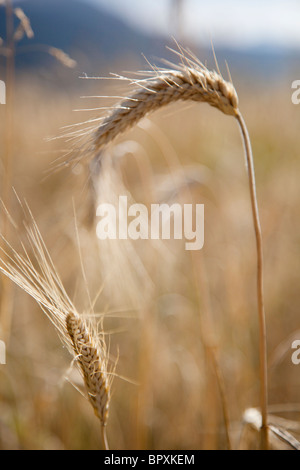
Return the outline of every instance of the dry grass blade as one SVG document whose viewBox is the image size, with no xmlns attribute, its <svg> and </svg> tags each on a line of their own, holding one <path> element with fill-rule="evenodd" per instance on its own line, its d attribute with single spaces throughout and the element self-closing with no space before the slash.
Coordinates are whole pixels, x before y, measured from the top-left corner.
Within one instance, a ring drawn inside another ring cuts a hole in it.
<svg viewBox="0 0 300 470">
<path fill-rule="evenodd" d="M 63 65 L 68 68 L 72 68 L 76 67 L 77 63 L 74 59 L 73 59 L 67 54 L 62 50 L 57 48 L 51 47 L 48 48 L 48 53 L 51 55 Z"/>
<path fill-rule="evenodd" d="M 34 33 L 31 26 L 29 18 L 25 15 L 24 11 L 20 8 L 15 8 L 14 11 L 15 16 L 20 20 L 20 23 L 14 34 L 14 40 L 17 41 L 22 39 L 25 33 L 28 39 L 30 39 L 34 37 Z"/>
<path fill-rule="evenodd" d="M 272 415 L 268 415 L 269 427 L 269 432 L 270 450 L 300 450 L 300 443 L 298 439 L 289 432 L 290 422 Z M 258 409 L 247 409 L 244 414 L 244 423 L 240 443 L 240 450 L 258 450 L 260 447 L 260 431 L 262 424 L 262 416 Z"/>
</svg>

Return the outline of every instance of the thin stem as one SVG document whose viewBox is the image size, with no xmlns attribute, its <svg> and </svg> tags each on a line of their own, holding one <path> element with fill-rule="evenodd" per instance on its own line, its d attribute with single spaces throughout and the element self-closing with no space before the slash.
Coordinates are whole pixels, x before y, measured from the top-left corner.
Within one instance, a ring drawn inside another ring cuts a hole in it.
<svg viewBox="0 0 300 470">
<path fill-rule="evenodd" d="M 3 198 L 6 206 L 9 210 L 8 204 L 10 191 L 11 191 L 12 163 L 12 157 L 13 151 L 12 147 L 13 137 L 13 102 L 15 70 L 15 47 L 13 35 L 14 33 L 13 12 L 11 0 L 7 0 L 6 9 L 6 26 L 7 46 L 8 52 L 6 68 L 6 86 L 7 102 L 5 110 L 6 110 L 6 128 L 5 137 L 4 160 L 3 189 L 2 199 Z"/>
<path fill-rule="evenodd" d="M 2 180 L 1 197 L 8 211 L 10 211 L 11 199 L 10 195 L 12 184 L 13 156 L 13 111 L 15 66 L 14 22 L 13 9 L 11 0 L 7 0 L 6 5 L 6 44 L 8 51 L 6 67 L 6 96 L 5 119 L 4 153 L 3 156 L 3 173 Z M 5 276 L 1 276 L 1 284 L 2 292 L 0 304 L 0 320 L 2 333 L 6 342 L 9 341 L 12 317 L 12 285 Z M 5 238 L 9 239 L 9 225 L 6 218 L 1 219 L 1 232 Z"/>
<path fill-rule="evenodd" d="M 262 420 L 262 431 L 261 435 L 262 439 L 261 445 L 263 449 L 268 450 L 268 380 L 267 367 L 267 348 L 266 323 L 264 305 L 263 280 L 263 251 L 261 227 L 257 202 L 255 178 L 254 165 L 251 144 L 247 128 L 241 113 L 237 112 L 237 118 L 243 138 L 247 163 L 252 211 L 255 233 L 257 253 L 257 295 L 259 322 L 260 336 L 259 340 L 260 344 L 260 370 L 261 392 L 260 400 Z"/>
<path fill-rule="evenodd" d="M 101 434 L 103 449 L 105 450 L 109 450 L 108 440 L 107 439 L 106 426 L 102 425 L 101 426 Z"/>
<path fill-rule="evenodd" d="M 208 352 L 210 354 L 216 376 L 216 378 L 218 385 L 220 396 L 221 401 L 221 405 L 225 429 L 225 434 L 227 446 L 227 450 L 231 451 L 233 448 L 231 441 L 230 430 L 230 420 L 228 410 L 228 405 L 225 390 L 225 385 L 222 373 L 219 364 L 217 356 L 217 352 L 214 347 L 210 347 Z"/>
<path fill-rule="evenodd" d="M 204 260 L 200 258 L 200 252 L 197 256 L 197 252 L 191 252 L 191 260 L 195 276 L 196 288 L 199 306 L 203 305 L 199 328 L 202 340 L 204 345 L 208 360 L 210 361 L 218 387 L 222 411 L 225 430 L 225 434 L 227 446 L 227 450 L 233 450 L 230 433 L 230 422 L 228 402 L 226 396 L 224 378 L 219 364 L 218 355 L 218 347 L 215 332 L 215 327 L 212 318 L 211 302 L 208 285 L 207 275 Z M 208 392 L 211 396 L 211 391 Z"/>
</svg>

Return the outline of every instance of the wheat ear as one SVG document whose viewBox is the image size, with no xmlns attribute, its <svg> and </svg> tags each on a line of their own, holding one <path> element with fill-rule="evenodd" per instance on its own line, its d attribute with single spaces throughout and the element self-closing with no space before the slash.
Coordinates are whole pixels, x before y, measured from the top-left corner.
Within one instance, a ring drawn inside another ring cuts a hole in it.
<svg viewBox="0 0 300 470">
<path fill-rule="evenodd" d="M 179 47 L 179 51 L 173 51 L 180 57 L 181 63 L 177 65 L 168 63 L 173 69 L 164 69 L 152 67 L 152 71 L 146 73 L 146 78 L 140 79 L 132 79 L 116 75 L 115 79 L 128 81 L 130 85 L 134 87 L 134 91 L 117 104 L 105 117 L 88 120 L 82 125 L 86 128 L 70 129 L 66 136 L 71 140 L 79 142 L 78 151 L 66 163 L 75 162 L 83 158 L 92 158 L 101 159 L 101 150 L 118 136 L 133 127 L 139 120 L 151 112 L 171 103 L 186 100 L 198 102 L 204 102 L 218 109 L 225 114 L 236 118 L 242 135 L 247 164 L 251 204 L 256 241 L 257 263 L 257 299 L 259 323 L 260 347 L 260 377 L 261 387 L 260 398 L 262 421 L 262 448 L 268 449 L 268 425 L 267 421 L 268 405 L 267 351 L 266 338 L 266 324 L 264 306 L 263 281 L 263 256 L 261 227 L 257 202 L 254 166 L 251 144 L 247 128 L 238 106 L 238 95 L 232 83 L 224 80 L 218 68 L 218 72 L 209 70 L 191 53 Z"/>
<path fill-rule="evenodd" d="M 115 137 L 131 128 L 142 118 L 148 114 L 169 104 L 178 101 L 189 101 L 205 102 L 218 109 L 228 115 L 236 115 L 236 111 L 238 102 L 236 93 L 231 83 L 225 81 L 216 72 L 211 72 L 202 66 L 196 68 L 186 67 L 181 70 L 160 71 L 155 77 L 136 83 L 141 87 L 136 91 L 127 99 L 121 103 L 121 106 L 105 119 L 94 135 L 94 139 L 95 150 L 98 151 L 105 145 L 112 141 Z"/>
<path fill-rule="evenodd" d="M 35 221 L 28 207 L 23 208 L 24 214 L 27 220 L 24 225 L 31 251 L 30 253 L 22 243 L 20 250 L 16 250 L 6 239 L 1 236 L 4 245 L 0 247 L 0 272 L 6 276 L 36 300 L 39 305 L 56 329 L 63 343 L 68 349 L 83 378 L 86 394 L 94 409 L 96 415 L 100 421 L 104 448 L 109 449 L 106 437 L 106 427 L 108 416 L 110 400 L 110 391 L 115 370 L 115 366 L 108 368 L 109 357 L 107 347 L 105 342 L 102 324 L 95 320 L 93 313 L 80 315 L 66 292 Z M 13 222 L 8 213 L 9 219 Z"/>
<path fill-rule="evenodd" d="M 62 137 L 69 140 L 75 140 L 75 151 L 69 161 L 63 161 L 62 165 L 73 163 L 85 158 L 92 158 L 119 135 L 127 131 L 148 114 L 169 104 L 180 101 L 187 101 L 204 102 L 230 116 L 236 116 L 238 109 L 238 97 L 235 89 L 231 83 L 227 81 L 217 72 L 208 70 L 205 66 L 194 57 L 188 57 L 180 53 L 182 61 L 180 65 L 170 64 L 172 69 L 153 68 L 152 72 L 140 72 L 147 76 L 141 79 L 134 79 L 115 75 L 114 79 L 128 82 L 133 89 L 131 93 L 110 110 L 106 116 L 89 120 L 67 127 L 68 131 L 64 131 Z"/>
<path fill-rule="evenodd" d="M 102 353 L 105 351 L 105 344 L 101 345 L 90 332 L 87 324 L 79 315 L 72 313 L 68 313 L 66 320 L 67 329 L 73 345 L 75 354 L 83 376 L 89 400 L 93 407 L 96 415 L 99 419 L 102 426 L 103 433 L 106 425 L 109 411 L 111 377 L 107 373 L 107 355 Z M 105 448 L 107 448 L 107 444 L 104 437 Z"/>
</svg>

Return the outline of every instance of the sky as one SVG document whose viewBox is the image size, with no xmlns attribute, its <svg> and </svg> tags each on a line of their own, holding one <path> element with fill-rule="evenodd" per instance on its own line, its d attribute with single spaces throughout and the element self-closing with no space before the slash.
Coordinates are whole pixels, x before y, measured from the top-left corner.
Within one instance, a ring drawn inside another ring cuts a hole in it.
<svg viewBox="0 0 300 470">
<path fill-rule="evenodd" d="M 247 46 L 253 47 L 262 45 L 300 48 L 300 0 L 182 0 L 181 27 L 182 32 L 178 29 L 171 13 L 171 6 L 177 0 L 85 0 L 94 4 L 103 6 L 108 10 L 115 12 L 127 22 L 136 27 L 148 32 L 156 32 L 185 39 L 196 41 L 201 44 L 206 45 L 212 42 L 216 45 L 221 45 L 240 48 Z"/>
</svg>

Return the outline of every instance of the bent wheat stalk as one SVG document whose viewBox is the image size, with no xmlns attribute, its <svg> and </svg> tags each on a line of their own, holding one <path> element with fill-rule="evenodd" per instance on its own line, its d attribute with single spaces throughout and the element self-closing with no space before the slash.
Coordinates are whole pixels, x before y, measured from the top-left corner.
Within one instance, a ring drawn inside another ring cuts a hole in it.
<svg viewBox="0 0 300 470">
<path fill-rule="evenodd" d="M 195 58 L 186 57 L 183 53 L 179 54 L 183 63 L 179 65 L 171 64 L 173 69 L 160 69 L 153 68 L 153 72 L 140 72 L 147 77 L 139 80 L 116 75 L 113 79 L 128 82 L 135 90 L 115 106 L 110 108 L 110 112 L 106 116 L 88 120 L 84 122 L 65 127 L 64 133 L 60 137 L 70 141 L 75 140 L 75 145 L 70 159 L 63 161 L 60 165 L 67 165 L 83 159 L 91 159 L 107 145 L 113 141 L 116 137 L 130 129 L 148 114 L 169 104 L 180 101 L 187 101 L 204 102 L 218 109 L 227 115 L 237 116 L 238 108 L 238 96 L 232 83 L 225 81 L 219 73 L 209 70 Z M 95 108 L 99 110 L 108 108 Z"/>
<path fill-rule="evenodd" d="M 17 285 L 34 298 L 57 330 L 62 341 L 67 347 L 83 378 L 85 386 L 86 395 L 92 406 L 96 415 L 100 419 L 103 448 L 108 449 L 106 434 L 106 427 L 110 405 L 112 380 L 115 370 L 115 365 L 109 369 L 108 351 L 104 338 L 104 333 L 101 325 L 101 331 L 98 332 L 99 324 L 93 315 L 80 315 L 67 294 L 50 256 L 37 225 L 29 209 L 24 209 L 24 213 L 29 222 L 24 222 L 26 232 L 30 247 L 30 253 L 22 243 L 20 251 L 11 246 L 7 240 L 1 236 L 4 246 L 0 247 L 3 256 L 0 256 L 0 271 Z"/>
<path fill-rule="evenodd" d="M 206 103 L 224 113 L 237 119 L 243 140 L 247 164 L 252 212 L 256 239 L 257 261 L 257 299 L 260 335 L 260 377 L 261 387 L 260 400 L 262 419 L 262 448 L 268 448 L 268 433 L 267 420 L 268 398 L 267 367 L 266 326 L 264 306 L 263 283 L 263 261 L 262 238 L 256 192 L 254 166 L 250 138 L 244 121 L 238 107 L 238 95 L 232 83 L 224 80 L 220 72 L 210 71 L 194 56 L 189 51 L 179 48 L 179 52 L 173 51 L 180 57 L 181 63 L 177 65 L 168 63 L 173 69 L 154 68 L 149 72 L 145 72 L 147 78 L 139 79 L 133 79 L 114 75 L 114 79 L 127 81 L 135 90 L 117 104 L 106 116 L 88 120 L 74 128 L 70 127 L 65 135 L 68 139 L 77 143 L 77 150 L 70 160 L 62 164 L 67 164 L 84 159 L 101 159 L 101 151 L 118 136 L 133 127 L 142 118 L 152 112 L 171 103 L 187 100 Z"/>
<path fill-rule="evenodd" d="M 127 99 L 122 102 L 120 107 L 107 117 L 95 133 L 94 138 L 95 151 L 99 150 L 117 136 L 133 126 L 142 118 L 146 115 L 162 107 L 180 100 L 186 101 L 189 100 L 200 102 L 205 102 L 219 109 L 225 114 L 235 116 L 238 103 L 237 95 L 233 87 L 230 83 L 226 82 L 215 72 L 211 72 L 204 68 L 197 68 L 186 67 L 181 70 L 161 71 L 155 76 L 144 81 L 136 82 L 141 87 Z"/>
</svg>

